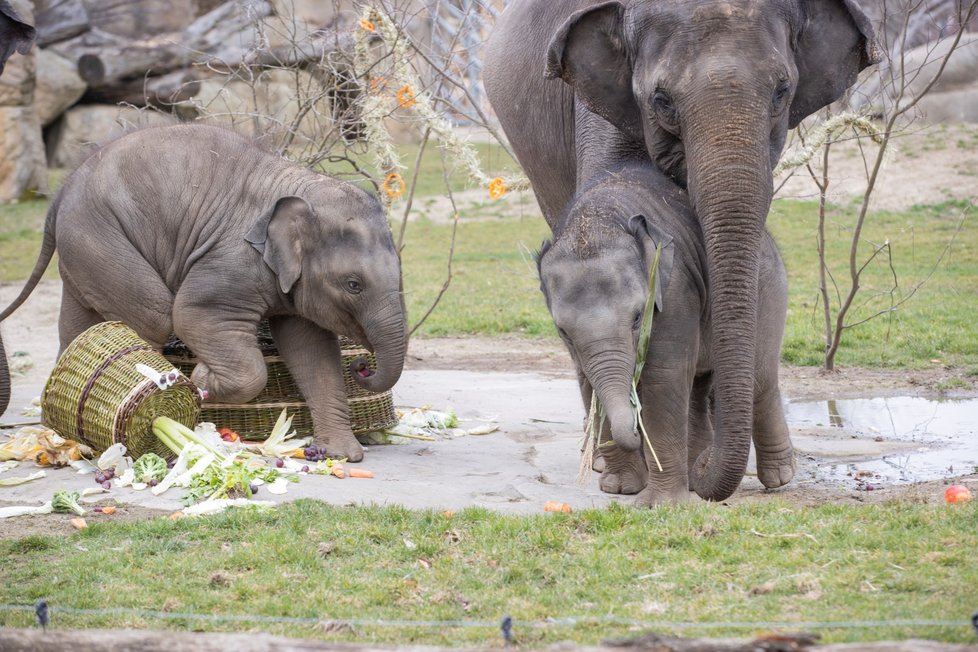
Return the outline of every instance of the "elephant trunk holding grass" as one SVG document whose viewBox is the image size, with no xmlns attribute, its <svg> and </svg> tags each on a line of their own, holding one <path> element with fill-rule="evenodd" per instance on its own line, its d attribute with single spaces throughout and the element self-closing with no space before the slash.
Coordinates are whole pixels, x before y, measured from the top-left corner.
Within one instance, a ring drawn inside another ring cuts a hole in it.
<svg viewBox="0 0 978 652">
<path fill-rule="evenodd" d="M 608 493 L 638 494 L 639 505 L 687 501 L 696 461 L 713 439 L 710 394 L 717 364 L 709 335 L 717 327 L 709 299 L 712 288 L 707 272 L 706 241 L 685 192 L 646 160 L 615 165 L 588 179 L 558 223 L 552 242 L 545 242 L 538 260 L 542 289 L 559 332 L 577 366 L 586 407 L 595 391 L 608 416 L 599 450 L 605 464 L 600 487 Z M 793 454 L 778 389 L 778 363 L 787 305 L 786 273 L 772 239 L 764 232 L 759 247 L 759 297 L 755 330 L 743 344 L 757 350 L 749 400 L 753 407 L 753 437 L 757 453 L 758 475 L 767 486 L 779 486 L 789 480 L 794 470 Z M 647 278 L 658 247 L 662 247 L 655 291 L 656 312 L 639 386 L 643 425 L 663 470 L 654 463 L 650 451 L 635 436 L 633 411 L 630 399 L 638 339 L 649 291 Z"/>
<path fill-rule="evenodd" d="M 399 378 L 405 355 L 405 316 L 400 289 L 400 264 L 383 211 L 377 200 L 353 185 L 306 170 L 259 149 L 252 141 L 225 129 L 197 124 L 139 130 L 99 149 L 68 177 L 49 207 L 41 254 L 22 293 L 0 316 L 1 321 L 28 298 L 57 249 L 64 288 L 59 323 L 61 351 L 86 328 L 105 320 L 122 320 L 152 345 L 160 348 L 173 332 L 199 357 L 192 378 L 214 402 L 240 403 L 251 399 L 265 387 L 268 371 L 257 341 L 258 322 L 268 318 L 276 346 L 310 406 L 316 443 L 332 457 L 360 461 L 364 453 L 351 430 L 337 334 L 347 336 L 375 352 L 376 373 L 361 365 L 352 370 L 356 381 L 371 392 L 387 391 Z"/>
<path fill-rule="evenodd" d="M 837 99 L 876 58 L 871 25 L 852 0 L 521 0 L 517 0 L 503 12 L 489 40 L 484 70 L 487 94 L 552 229 L 578 186 L 576 149 L 582 146 L 607 160 L 624 160 L 640 151 L 685 189 L 703 230 L 713 327 L 710 345 L 714 361 L 715 439 L 695 465 L 692 483 L 700 497 L 722 501 L 739 486 L 748 460 L 752 422 L 758 280 L 763 229 L 773 192 L 771 171 L 782 152 L 787 130 L 815 111 Z M 615 128 L 610 139 L 592 125 L 605 120 Z"/>
</svg>

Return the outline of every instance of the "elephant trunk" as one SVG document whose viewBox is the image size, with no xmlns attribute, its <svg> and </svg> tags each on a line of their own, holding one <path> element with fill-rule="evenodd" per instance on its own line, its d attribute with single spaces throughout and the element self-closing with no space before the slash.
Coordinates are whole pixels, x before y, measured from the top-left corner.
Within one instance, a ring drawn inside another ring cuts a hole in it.
<svg viewBox="0 0 978 652">
<path fill-rule="evenodd" d="M 365 334 L 377 360 L 377 369 L 372 372 L 364 365 L 358 365 L 354 360 L 352 371 L 354 380 L 367 391 L 378 393 L 391 389 L 400 377 L 403 367 L 406 349 L 406 329 L 405 312 L 399 293 L 394 293 L 381 302 L 362 322 Z"/>
<path fill-rule="evenodd" d="M 9 405 L 11 394 L 11 386 L 9 369 L 2 337 L 0 335 L 0 416 L 4 413 Z"/>
<path fill-rule="evenodd" d="M 641 443 L 630 400 L 631 384 L 635 363 L 634 346 L 630 338 L 614 338 L 583 346 L 577 345 L 582 358 L 582 365 L 585 375 L 598 396 L 610 425 L 612 438 L 615 444 L 625 450 L 637 450 Z"/>
<path fill-rule="evenodd" d="M 761 235 L 773 192 L 766 118 L 747 119 L 743 116 L 763 115 L 765 107 L 733 102 L 728 97 L 703 106 L 724 106 L 733 119 L 718 126 L 716 114 L 690 116 L 687 156 L 690 195 L 704 231 L 712 328 L 711 354 L 715 381 L 714 441 L 697 459 L 692 470 L 691 483 L 697 494 L 707 500 L 720 501 L 729 497 L 739 485 L 746 471 L 753 425 L 754 370 L 759 260 Z"/>
</svg>

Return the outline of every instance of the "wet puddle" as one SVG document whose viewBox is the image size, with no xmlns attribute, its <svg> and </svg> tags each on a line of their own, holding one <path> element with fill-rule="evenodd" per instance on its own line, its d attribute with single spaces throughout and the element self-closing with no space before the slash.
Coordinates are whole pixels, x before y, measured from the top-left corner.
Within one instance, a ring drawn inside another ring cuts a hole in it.
<svg viewBox="0 0 978 652">
<path fill-rule="evenodd" d="M 786 417 L 790 426 L 817 429 L 812 441 L 821 440 L 814 446 L 826 453 L 815 452 L 814 457 L 819 460 L 817 474 L 820 480 L 837 481 L 863 489 L 886 484 L 902 484 L 946 478 L 974 473 L 978 467 L 978 399 L 931 399 L 916 397 L 883 398 L 810 401 L 791 401 L 786 406 Z M 851 449 L 852 455 L 834 455 L 835 449 L 843 450 Z"/>
</svg>

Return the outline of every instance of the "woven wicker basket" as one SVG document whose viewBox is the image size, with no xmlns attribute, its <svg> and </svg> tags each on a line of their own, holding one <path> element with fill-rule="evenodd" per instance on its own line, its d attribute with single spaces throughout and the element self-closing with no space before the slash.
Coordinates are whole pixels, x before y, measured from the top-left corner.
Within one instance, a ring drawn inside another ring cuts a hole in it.
<svg viewBox="0 0 978 652">
<path fill-rule="evenodd" d="M 292 426 L 298 436 L 311 436 L 314 432 L 311 413 L 296 383 L 274 345 L 267 322 L 262 321 L 258 333 L 259 346 L 266 362 L 268 378 L 265 389 L 255 398 L 244 404 L 227 404 L 203 403 L 200 419 L 217 425 L 230 428 L 246 439 L 262 439 L 268 436 L 283 408 L 293 417 Z M 377 367 L 374 356 L 356 343 L 340 337 L 343 372 L 353 433 L 360 434 L 385 429 L 397 424 L 398 419 L 394 409 L 392 392 L 372 393 L 358 385 L 349 371 L 349 363 L 358 356 L 366 357 L 371 368 Z M 184 343 L 174 336 L 163 349 L 163 355 L 185 375 L 190 376 L 197 360 Z"/>
<path fill-rule="evenodd" d="M 83 442 L 100 452 L 117 442 L 123 443 L 134 458 L 151 451 L 168 458 L 173 455 L 152 432 L 152 421 L 159 416 L 167 416 L 191 428 L 197 423 L 201 401 L 199 392 L 189 379 L 181 374 L 169 388 L 161 389 L 156 382 L 136 369 L 140 363 L 164 375 L 174 367 L 130 328 L 119 322 L 102 322 L 83 332 L 67 347 L 58 360 L 44 389 L 41 400 L 43 423 L 63 436 Z"/>
</svg>

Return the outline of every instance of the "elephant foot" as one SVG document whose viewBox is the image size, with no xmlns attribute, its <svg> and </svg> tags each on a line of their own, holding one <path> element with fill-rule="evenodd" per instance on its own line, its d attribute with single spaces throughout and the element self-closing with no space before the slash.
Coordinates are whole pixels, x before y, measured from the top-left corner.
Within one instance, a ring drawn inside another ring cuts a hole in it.
<svg viewBox="0 0 978 652">
<path fill-rule="evenodd" d="M 606 464 L 605 460 L 602 456 L 598 455 L 593 458 L 592 465 L 592 471 L 599 473 L 603 473 L 606 469 Z"/>
<path fill-rule="evenodd" d="M 362 446 L 351 432 L 342 436 L 336 436 L 324 438 L 315 438 L 313 444 L 326 450 L 326 456 L 332 459 L 345 459 L 349 462 L 361 462 L 364 456 L 364 450 Z"/>
<path fill-rule="evenodd" d="M 640 492 L 646 484 L 648 472 L 644 460 L 639 452 L 625 452 L 618 450 L 603 453 L 604 469 L 599 480 L 599 488 L 606 493 L 631 495 Z"/>
<path fill-rule="evenodd" d="M 695 495 L 688 490 L 683 488 L 671 490 L 666 490 L 647 486 L 635 497 L 635 505 L 639 507 L 651 508 L 659 505 L 687 503 L 693 501 Z"/>
<path fill-rule="evenodd" d="M 796 463 L 794 458 L 793 449 L 789 447 L 786 451 L 775 456 L 762 455 L 758 452 L 757 471 L 758 478 L 766 488 L 771 489 L 783 486 L 793 479 L 796 469 Z"/>
</svg>

